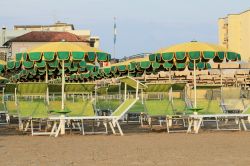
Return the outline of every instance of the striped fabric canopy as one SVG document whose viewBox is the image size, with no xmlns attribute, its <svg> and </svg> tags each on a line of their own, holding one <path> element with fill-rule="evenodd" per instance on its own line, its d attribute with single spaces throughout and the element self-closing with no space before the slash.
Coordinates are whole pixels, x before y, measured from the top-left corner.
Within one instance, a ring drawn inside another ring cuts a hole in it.
<svg viewBox="0 0 250 166">
<path fill-rule="evenodd" d="M 97 62 L 101 63 L 102 62 L 108 62 L 111 58 L 110 54 L 105 53 L 96 48 L 85 46 L 78 44 L 74 44 L 67 42 L 52 42 L 54 43 L 45 44 L 29 50 L 26 52 L 21 53 L 17 53 L 15 60 L 9 61 L 7 62 L 6 69 L 8 71 L 17 73 L 17 75 L 13 76 L 12 80 L 16 81 L 21 79 L 28 80 L 37 79 L 41 78 L 45 76 L 47 69 L 49 77 L 61 76 L 62 72 L 62 61 L 64 61 L 64 70 L 66 74 L 79 73 L 77 74 L 84 73 L 93 73 L 99 70 Z"/>
<path fill-rule="evenodd" d="M 225 48 L 221 46 L 213 44 L 198 42 L 187 42 L 189 43 L 184 43 L 165 48 L 163 48 L 157 51 L 153 54 L 149 55 L 149 60 L 152 62 L 157 62 L 162 64 L 166 68 L 173 68 L 173 66 L 175 70 L 184 70 L 187 66 L 191 71 L 194 67 L 193 63 L 194 59 L 197 62 L 196 67 L 200 70 L 212 68 L 211 67 L 210 63 L 209 65 L 210 60 L 216 63 L 220 63 L 224 61 L 224 59 L 227 61 L 236 61 L 241 60 L 241 58 L 240 54 L 233 52 L 232 52 Z"/>
</svg>

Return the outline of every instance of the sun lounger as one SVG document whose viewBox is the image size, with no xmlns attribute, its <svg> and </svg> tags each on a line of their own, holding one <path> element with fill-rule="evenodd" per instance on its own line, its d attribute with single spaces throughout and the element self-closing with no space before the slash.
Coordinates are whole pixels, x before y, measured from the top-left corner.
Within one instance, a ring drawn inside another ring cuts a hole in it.
<svg viewBox="0 0 250 166">
<path fill-rule="evenodd" d="M 152 129 L 153 124 L 153 120 L 155 120 L 155 119 L 160 122 L 160 126 L 162 126 L 162 122 L 166 120 L 166 116 L 171 115 L 173 114 L 173 110 L 171 102 L 167 99 L 158 100 L 160 99 L 157 100 L 145 100 L 145 104 L 146 112 L 148 118 L 148 122 L 151 129 Z"/>
<path fill-rule="evenodd" d="M 223 108 L 222 106 L 224 112 L 227 113 L 242 113 L 244 109 L 244 105 L 242 99 L 224 99 L 222 103 Z"/>
<path fill-rule="evenodd" d="M 16 84 L 8 83 L 7 83 L 3 89 L 3 104 L 5 111 L 4 111 L 6 114 L 6 120 L 9 124 L 11 118 L 14 117 L 18 117 L 17 105 L 16 98 L 16 93 L 17 89 L 16 88 Z"/>
<path fill-rule="evenodd" d="M 188 126 L 186 126 L 188 118 L 187 114 L 186 116 L 187 110 L 187 108 L 185 100 L 180 98 L 173 98 L 172 102 L 171 102 L 173 110 L 173 111 L 169 113 L 166 117 L 167 131 L 168 133 L 173 132 L 186 132 L 186 129 L 184 129 Z"/>
<path fill-rule="evenodd" d="M 58 136 L 60 131 L 63 130 L 64 130 L 64 125 L 66 124 L 62 123 L 66 120 L 76 120 L 89 121 L 87 120 L 96 121 L 104 121 L 109 124 L 110 127 L 114 135 L 115 134 L 116 134 L 114 127 L 117 127 L 121 136 L 123 133 L 120 126 L 119 121 L 128 111 L 137 101 L 139 99 L 138 96 L 138 89 L 144 88 L 144 85 L 140 83 L 132 78 L 128 77 L 122 77 L 124 78 L 120 78 L 120 81 L 125 83 L 125 88 L 127 84 L 131 87 L 135 88 L 136 90 L 136 97 L 134 98 L 127 98 L 126 95 L 126 87 L 125 90 L 125 99 L 123 103 L 110 115 L 112 116 L 81 116 L 77 117 L 69 116 L 52 117 L 49 119 L 54 120 L 60 120 L 60 123 L 55 133 L 55 137 L 57 137 Z M 84 127 L 82 127 L 83 134 L 85 134 Z"/>
<path fill-rule="evenodd" d="M 9 121 L 8 113 L 6 109 L 5 110 L 5 105 L 3 101 L 1 102 L 0 103 L 0 124 L 7 124 Z"/>
<path fill-rule="evenodd" d="M 108 116 L 108 112 L 110 113 L 114 111 L 118 108 L 121 103 L 120 99 L 110 99 L 106 98 L 108 99 L 97 99 L 96 104 L 96 108 L 102 116 L 103 114 L 104 116 L 104 111 L 106 116 L 107 114 Z"/>
<path fill-rule="evenodd" d="M 19 121 L 19 125 L 20 129 L 26 131 L 28 130 L 30 125 L 31 133 L 33 135 L 39 135 L 45 132 L 41 132 L 42 128 L 42 122 L 46 123 L 45 124 L 45 131 L 46 129 L 47 120 L 49 116 L 47 105 L 46 95 L 47 89 L 47 84 L 45 83 L 19 83 L 17 86 L 18 97 L 17 104 L 18 115 Z M 35 132 L 36 128 L 35 123 L 38 123 L 38 132 Z M 23 126 L 24 124 L 25 122 L 25 127 Z"/>
<path fill-rule="evenodd" d="M 91 121 L 95 120 L 96 121 L 104 121 L 107 123 L 109 123 L 110 127 L 112 130 L 113 134 L 117 134 L 116 133 L 114 129 L 114 128 L 116 125 L 118 129 L 120 134 L 123 135 L 123 133 L 120 126 L 119 122 L 118 122 L 121 117 L 123 117 L 131 107 L 135 104 L 138 99 L 127 99 L 110 115 L 112 116 L 81 116 L 75 117 L 77 116 L 72 117 L 74 116 L 56 117 L 52 117 L 49 119 L 54 120 L 74 120 L 87 121 L 91 120 Z M 62 123 L 60 123 L 56 132 L 55 137 L 57 137 L 61 128 Z M 84 127 L 82 129 L 83 134 L 85 134 Z"/>
<path fill-rule="evenodd" d="M 198 110 L 198 115 L 190 115 L 190 120 L 191 118 L 189 125 L 188 132 L 192 132 L 191 131 L 192 124 L 194 127 L 194 132 L 197 134 L 201 126 L 202 122 L 211 121 L 215 121 L 216 123 L 216 130 L 241 130 L 241 124 L 243 127 L 245 131 L 246 127 L 244 121 L 241 119 L 246 117 L 246 115 L 240 114 L 233 114 L 223 113 L 218 100 L 213 100 L 203 99 L 201 100 L 197 100 L 197 107 L 202 109 L 199 112 Z M 228 127 L 230 128 L 222 128 L 219 126 L 219 122 L 222 121 L 223 121 L 225 125 L 229 120 L 231 120 L 235 122 L 238 127 L 237 128 L 233 127 L 235 128 Z"/>
<path fill-rule="evenodd" d="M 143 121 L 141 114 L 145 113 L 145 103 L 140 100 L 138 100 L 129 110 L 127 114 L 126 121 L 128 122 L 126 123 L 131 122 L 140 122 L 142 125 L 142 119 Z"/>
<path fill-rule="evenodd" d="M 18 117 L 17 103 L 15 101 L 7 100 L 9 101 L 5 101 L 5 107 L 7 112 L 9 116 Z"/>
<path fill-rule="evenodd" d="M 40 99 L 36 101 L 33 100 L 32 103 L 30 100 L 22 101 L 18 101 L 18 107 L 19 119 L 21 122 L 21 124 L 27 123 L 26 124 L 24 131 L 27 131 L 29 126 L 31 127 L 31 134 L 34 135 L 40 135 L 42 130 L 42 123 L 46 125 L 48 124 L 46 122 L 49 116 L 49 115 L 46 102 L 44 100 L 40 100 Z M 38 123 L 38 128 L 34 125 L 37 123 Z M 38 129 L 38 132 L 34 131 L 37 129 Z"/>
</svg>

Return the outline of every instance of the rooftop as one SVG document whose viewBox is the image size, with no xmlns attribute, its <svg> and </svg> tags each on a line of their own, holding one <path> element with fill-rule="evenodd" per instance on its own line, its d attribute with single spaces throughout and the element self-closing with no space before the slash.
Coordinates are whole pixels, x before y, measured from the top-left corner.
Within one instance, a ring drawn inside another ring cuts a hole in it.
<svg viewBox="0 0 250 166">
<path fill-rule="evenodd" d="M 23 28 L 37 28 L 52 27 L 61 27 L 70 26 L 73 31 L 74 29 L 74 25 L 72 24 L 65 23 L 58 21 L 54 24 L 50 25 L 16 25 L 15 24 L 14 29 Z"/>
<path fill-rule="evenodd" d="M 62 41 L 73 42 L 89 42 L 87 37 L 80 36 L 67 32 L 62 32 L 44 31 L 33 31 L 28 33 L 27 33 L 18 37 L 12 39 L 6 42 L 4 45 L 6 45 L 11 42 L 58 42 Z"/>
</svg>

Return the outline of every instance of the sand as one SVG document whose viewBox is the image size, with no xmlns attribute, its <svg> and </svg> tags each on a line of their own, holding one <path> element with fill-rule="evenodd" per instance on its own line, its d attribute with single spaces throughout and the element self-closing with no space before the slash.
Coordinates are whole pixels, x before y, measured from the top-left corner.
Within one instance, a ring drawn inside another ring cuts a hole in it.
<svg viewBox="0 0 250 166">
<path fill-rule="evenodd" d="M 141 165 L 216 165 L 250 165 L 250 132 L 233 132 L 229 131 L 225 132 L 216 132 L 206 131 L 198 134 L 193 134 L 177 133 L 169 134 L 162 132 L 129 133 L 124 136 L 102 135 L 93 135 L 87 136 L 75 135 L 68 135 L 55 138 L 45 136 L 13 135 L 0 135 L 0 165 L 26 166 L 51 165 L 55 166 L 70 165 L 74 166 L 81 165 L 130 165 L 134 166 Z"/>
</svg>

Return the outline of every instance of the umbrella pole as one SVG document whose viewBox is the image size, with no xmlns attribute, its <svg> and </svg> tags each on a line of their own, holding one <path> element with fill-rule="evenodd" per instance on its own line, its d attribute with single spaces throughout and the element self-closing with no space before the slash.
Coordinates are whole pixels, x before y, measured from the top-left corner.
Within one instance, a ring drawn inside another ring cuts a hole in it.
<svg viewBox="0 0 250 166">
<path fill-rule="evenodd" d="M 220 90 L 220 94 L 221 92 L 220 99 L 222 103 L 222 98 L 223 100 L 222 96 L 223 88 L 222 90 L 223 85 L 222 87 L 223 82 L 222 75 L 222 69 L 220 69 L 220 80 L 221 78 L 220 82 L 221 86 Z"/>
<path fill-rule="evenodd" d="M 169 81 L 171 84 L 171 68 L 169 68 Z"/>
<path fill-rule="evenodd" d="M 121 82 L 119 85 L 119 94 L 120 102 L 122 97 L 121 92 Z M 108 92 L 108 89 L 107 90 Z"/>
<path fill-rule="evenodd" d="M 136 93 L 136 99 L 139 99 L 138 95 L 139 91 L 139 82 L 137 80 Z"/>
<path fill-rule="evenodd" d="M 196 63 L 194 59 L 194 108 L 197 108 L 197 100 L 196 102 L 197 98 L 196 100 L 197 96 L 196 92 L 197 94 L 196 89 Z"/>
<path fill-rule="evenodd" d="M 220 81 L 221 87 L 223 82 L 222 75 L 222 69 L 220 69 Z"/>
<path fill-rule="evenodd" d="M 124 93 L 125 91 L 124 96 L 124 102 L 127 98 L 127 84 L 125 82 L 125 88 Z"/>
<path fill-rule="evenodd" d="M 62 101 L 61 105 L 62 103 L 61 108 L 63 112 L 64 109 L 64 90 L 65 78 L 64 63 L 64 59 L 62 62 Z M 61 122 L 60 121 L 61 125 L 61 133 L 62 135 L 65 134 L 65 118 L 64 120 L 65 115 L 63 114 L 61 115 L 62 119 L 60 120 Z"/>
<path fill-rule="evenodd" d="M 62 62 L 62 90 L 61 88 L 62 92 L 62 96 L 61 109 L 64 110 L 64 91 L 65 77 L 64 64 L 64 59 Z"/>
<path fill-rule="evenodd" d="M 142 88 L 141 90 L 141 103 L 144 104 L 144 94 L 142 93 L 144 93 Z"/>
<path fill-rule="evenodd" d="M 47 83 L 47 87 L 46 96 L 47 104 L 49 104 L 49 94 L 48 81 L 48 70 L 47 63 L 45 67 L 46 69 L 46 73 L 45 78 L 46 76 L 45 81 Z"/>
<path fill-rule="evenodd" d="M 3 88 L 2 98 L 2 102 L 4 105 L 4 100 L 5 92 L 5 88 Z"/>
<path fill-rule="evenodd" d="M 94 108 L 96 111 L 97 98 L 97 86 L 95 86 L 95 96 L 94 105 L 95 103 Z"/>
</svg>

